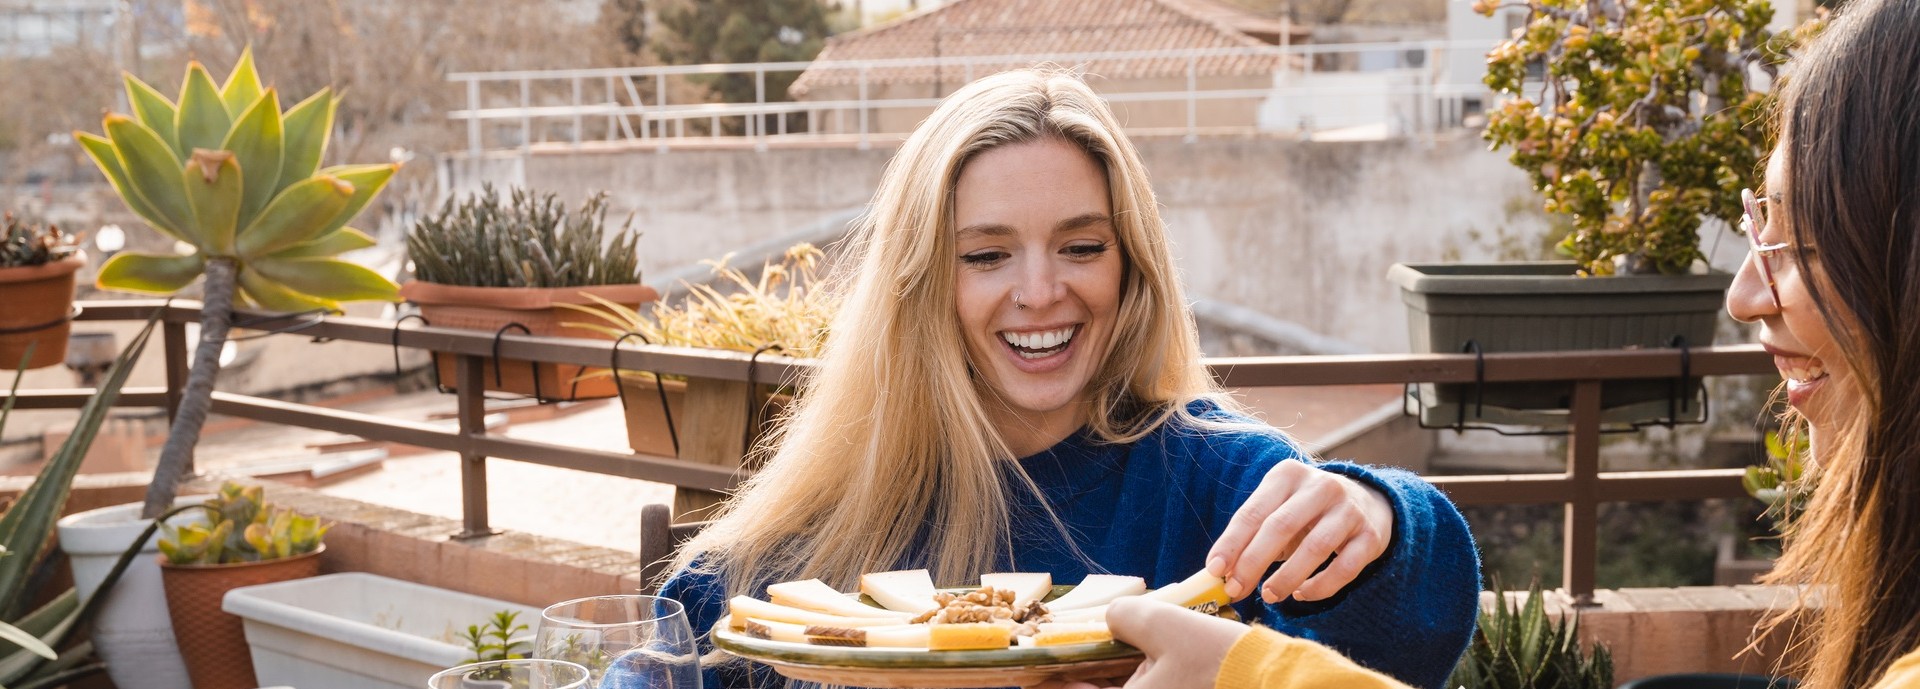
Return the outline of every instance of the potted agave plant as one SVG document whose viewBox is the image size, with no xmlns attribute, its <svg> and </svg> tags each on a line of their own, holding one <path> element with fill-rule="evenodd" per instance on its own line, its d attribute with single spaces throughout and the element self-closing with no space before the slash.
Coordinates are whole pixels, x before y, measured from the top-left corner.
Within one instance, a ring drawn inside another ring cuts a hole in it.
<svg viewBox="0 0 1920 689">
<path fill-rule="evenodd" d="M 65 356 L 72 314 L 75 272 L 85 264 L 84 254 L 78 250 L 77 238 L 53 226 L 21 222 L 8 212 L 0 222 L 0 301 L 9 306 L 0 310 L 0 368 L 38 368 L 61 363 Z M 30 348 L 34 354 L 23 362 L 22 357 Z"/>
<path fill-rule="evenodd" d="M 608 235 L 605 194 L 595 195 L 569 213 L 554 195 L 516 189 L 505 199 L 490 187 L 460 202 L 450 198 L 438 213 L 420 220 L 409 234 L 408 244 L 416 278 L 400 287 L 400 295 L 421 308 L 421 314 L 431 325 L 512 334 L 598 338 L 605 334 L 562 323 L 563 307 L 597 300 L 631 310 L 658 298 L 655 290 L 642 284 L 636 247 L 639 236 L 629 222 Z M 611 397 L 617 392 L 611 382 L 578 365 L 489 360 L 483 373 L 489 389 L 532 396 L 545 400 L 573 400 Z M 454 357 L 436 354 L 436 371 L 443 386 L 454 382 Z"/>
<path fill-rule="evenodd" d="M 1571 261 L 1487 264 L 1396 264 L 1388 276 L 1402 288 L 1415 352 L 1457 353 L 1474 346 L 1482 353 L 1639 347 L 1710 346 L 1731 274 L 1708 270 L 1699 243 L 1704 218 L 1733 224 L 1742 214 L 1737 192 L 1753 178 L 1759 160 L 1774 145 L 1764 123 L 1772 101 L 1771 82 L 1805 28 L 1780 34 L 1769 31 L 1771 4 L 1738 0 L 1649 0 L 1598 4 L 1577 0 L 1476 0 L 1474 9 L 1489 16 L 1505 7 L 1525 10 L 1527 23 L 1488 55 L 1486 84 L 1507 98 L 1489 114 L 1484 137 L 1529 175 L 1548 213 L 1570 219 L 1571 231 L 1556 248 Z M 1463 399 L 1467 386 L 1420 386 L 1421 420 L 1439 426 L 1464 422 L 1544 426 L 1563 425 L 1570 385 L 1490 384 L 1475 404 Z M 1666 417 L 1674 390 L 1666 381 L 1606 385 L 1602 403 L 1608 422 L 1635 423 Z"/>
<path fill-rule="evenodd" d="M 102 289 L 171 296 L 203 277 L 200 334 L 185 389 L 145 499 L 137 511 L 113 508 L 61 523 L 63 544 L 80 541 L 70 534 L 88 533 L 94 548 L 112 552 L 140 535 L 147 522 L 171 510 L 211 405 L 213 388 L 236 306 L 287 312 L 336 309 L 345 301 L 394 301 L 397 287 L 386 278 L 338 255 L 374 245 L 374 239 L 346 225 L 373 200 L 399 167 L 394 164 L 322 166 L 340 98 L 326 88 L 282 111 L 279 92 L 263 86 L 249 51 L 245 51 L 222 85 L 198 62 L 189 63 L 177 97 L 172 99 L 130 74 L 123 79 L 132 114 L 108 114 L 103 121 L 104 136 L 75 131 L 74 136 L 128 208 L 184 250 L 172 253 L 121 252 L 101 266 L 95 281 Z M 178 657 L 155 650 L 171 647 L 163 596 L 118 596 L 95 627 L 95 642 L 104 656 L 129 660 L 111 663 L 110 672 L 122 686 L 188 687 Z M 159 569 L 149 557 L 129 568 L 127 589 L 158 592 Z"/>
<path fill-rule="evenodd" d="M 678 304 L 656 303 L 648 314 L 600 299 L 597 306 L 569 306 L 598 320 L 569 324 L 617 338 L 635 332 L 648 344 L 771 353 L 806 359 L 817 355 L 835 310 L 830 294 L 819 288 L 818 269 L 824 254 L 808 242 L 789 248 L 778 263 L 766 262 L 756 280 L 727 265 L 726 259 L 708 261 L 719 285 L 689 285 L 687 296 Z M 688 381 L 671 376 L 663 378 L 644 371 L 620 371 L 618 378 L 630 444 L 634 452 L 669 457 L 678 455 L 677 438 L 682 436 L 685 405 Z M 754 410 L 768 409 L 761 420 L 774 418 L 790 398 L 770 383 L 754 391 Z"/>
<path fill-rule="evenodd" d="M 331 525 L 267 504 L 261 486 L 243 486 L 229 481 L 200 507 L 205 517 L 205 523 L 162 527 L 160 567 L 169 612 L 192 685 L 197 689 L 250 689 L 258 686 L 241 618 L 223 611 L 222 600 L 231 589 L 316 576 L 319 572 L 323 536 Z"/>
</svg>

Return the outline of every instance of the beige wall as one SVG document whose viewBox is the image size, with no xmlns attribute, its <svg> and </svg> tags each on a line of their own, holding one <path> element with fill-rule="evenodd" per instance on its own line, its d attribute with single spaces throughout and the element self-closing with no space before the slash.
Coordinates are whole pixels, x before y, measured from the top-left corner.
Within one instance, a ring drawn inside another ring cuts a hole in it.
<svg viewBox="0 0 1920 689">
<path fill-rule="evenodd" d="M 1119 120 L 1130 129 L 1183 129 L 1188 126 L 1186 101 L 1116 102 L 1112 105 Z M 1260 99 L 1196 100 L 1195 107 L 1195 126 L 1251 128 L 1256 125 Z M 966 74 L 957 72 L 953 78 L 938 85 L 931 83 L 905 84 L 869 84 L 868 100 L 937 98 L 949 94 L 966 83 Z M 875 108 L 868 111 L 870 133 L 904 133 L 912 131 L 934 108 L 928 106 L 917 108 Z M 1188 88 L 1185 78 L 1112 80 L 1090 76 L 1089 81 L 1101 94 L 1169 92 L 1184 92 Z M 1270 75 L 1216 76 L 1197 77 L 1196 88 L 1202 91 L 1270 88 L 1273 82 Z M 859 130 L 858 111 L 847 111 L 836 114 L 826 110 L 818 115 L 816 131 L 835 134 L 857 134 Z M 821 87 L 808 94 L 802 101 L 853 101 L 861 98 L 857 85 Z"/>
</svg>

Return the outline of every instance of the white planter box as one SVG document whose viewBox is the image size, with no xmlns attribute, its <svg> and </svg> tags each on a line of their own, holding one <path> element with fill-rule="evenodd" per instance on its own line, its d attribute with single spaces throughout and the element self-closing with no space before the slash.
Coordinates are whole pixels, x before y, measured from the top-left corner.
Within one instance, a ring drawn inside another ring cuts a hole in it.
<svg viewBox="0 0 1920 689">
<path fill-rule="evenodd" d="M 467 662 L 472 653 L 460 636 L 469 625 L 485 624 L 498 610 L 520 611 L 518 621 L 533 629 L 539 620 L 540 609 L 365 573 L 338 573 L 318 577 L 235 589 L 225 596 L 222 609 L 242 618 L 258 680 L 264 685 L 282 684 L 305 689 L 423 688 L 432 673 Z"/>
</svg>

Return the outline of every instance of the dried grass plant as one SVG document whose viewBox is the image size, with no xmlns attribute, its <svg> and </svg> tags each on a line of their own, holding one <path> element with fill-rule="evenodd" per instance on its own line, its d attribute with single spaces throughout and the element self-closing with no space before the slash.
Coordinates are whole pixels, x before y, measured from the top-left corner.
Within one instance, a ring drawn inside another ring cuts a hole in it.
<svg viewBox="0 0 1920 689">
<path fill-rule="evenodd" d="M 718 284 L 687 284 L 688 295 L 676 304 L 656 302 L 648 314 L 594 296 L 599 306 L 560 305 L 594 316 L 602 322 L 567 323 L 618 338 L 636 332 L 651 344 L 753 352 L 777 345 L 779 354 L 806 359 L 818 355 L 835 310 L 835 301 L 820 285 L 819 271 L 824 252 L 807 242 L 789 248 L 778 263 L 765 262 L 757 280 L 728 265 L 732 255 L 702 262 L 711 268 Z M 622 370 L 622 377 L 638 381 L 652 380 L 652 373 Z"/>
</svg>

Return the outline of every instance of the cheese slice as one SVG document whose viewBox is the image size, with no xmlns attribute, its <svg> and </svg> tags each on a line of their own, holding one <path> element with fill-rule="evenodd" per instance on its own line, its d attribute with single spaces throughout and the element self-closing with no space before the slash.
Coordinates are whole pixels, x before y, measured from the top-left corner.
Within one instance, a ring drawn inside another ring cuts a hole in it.
<svg viewBox="0 0 1920 689">
<path fill-rule="evenodd" d="M 1104 605 L 1119 597 L 1144 594 L 1147 590 L 1145 581 L 1142 577 L 1099 574 L 1089 575 L 1072 590 L 1058 598 L 1045 604 L 1049 610 L 1055 612 L 1088 608 Z"/>
<path fill-rule="evenodd" d="M 800 609 L 847 617 L 868 617 L 888 619 L 895 624 L 905 624 L 912 618 L 912 614 L 882 609 L 862 604 L 816 579 L 770 584 L 768 591 L 772 603 Z"/>
<path fill-rule="evenodd" d="M 924 569 L 862 574 L 859 590 L 887 609 L 917 615 L 939 608 L 933 599 L 936 591 L 928 571 Z"/>
<path fill-rule="evenodd" d="M 1023 609 L 1032 601 L 1044 600 L 1051 592 L 1053 587 L 1051 573 L 993 573 L 982 575 L 980 579 L 982 586 L 1013 591 L 1015 595 L 1014 609 L 1018 610 Z"/>
<path fill-rule="evenodd" d="M 745 596 L 737 596 L 729 601 L 730 613 L 730 625 L 737 631 L 744 630 L 747 618 L 808 626 L 835 627 L 865 627 L 897 625 L 899 620 L 884 618 L 838 616 L 775 604 Z"/>
<path fill-rule="evenodd" d="M 925 649 L 929 646 L 930 634 L 930 626 L 925 624 L 906 625 L 865 628 L 867 645 L 871 647 Z"/>
<path fill-rule="evenodd" d="M 740 629 L 746 635 L 760 639 L 793 643 L 808 643 L 805 632 L 806 626 L 768 620 L 745 618 Z"/>
<path fill-rule="evenodd" d="M 1145 594 L 1146 598 L 1170 603 L 1212 615 L 1231 603 L 1224 587 L 1225 580 L 1202 570 L 1183 581 Z"/>
<path fill-rule="evenodd" d="M 1054 612 L 1049 614 L 1053 623 L 1072 623 L 1099 622 L 1104 624 L 1106 614 L 1109 608 L 1105 603 L 1094 607 Z"/>
<path fill-rule="evenodd" d="M 991 623 L 962 623 L 958 624 L 929 624 L 929 637 L 928 648 L 932 650 L 994 650 L 1007 648 L 1011 642 L 1011 630 L 1007 627 Z"/>
<path fill-rule="evenodd" d="M 1055 623 L 1040 623 L 1033 637 L 1035 646 L 1054 646 L 1071 644 L 1105 642 L 1113 640 L 1112 634 L 1104 622 Z"/>
</svg>

